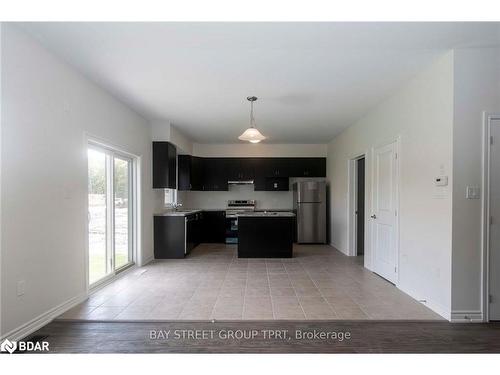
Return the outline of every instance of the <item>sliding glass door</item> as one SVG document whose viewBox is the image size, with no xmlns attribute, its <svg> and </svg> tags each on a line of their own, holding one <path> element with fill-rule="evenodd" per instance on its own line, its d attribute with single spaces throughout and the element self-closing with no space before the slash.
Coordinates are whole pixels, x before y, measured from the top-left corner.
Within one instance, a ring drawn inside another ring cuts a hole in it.
<svg viewBox="0 0 500 375">
<path fill-rule="evenodd" d="M 133 201 L 134 197 L 133 186 L 133 160 L 126 156 L 106 148 L 93 145 L 89 145 L 88 152 L 88 203 L 89 221 L 88 225 L 89 235 L 89 284 L 92 285 L 97 283 L 125 268 L 133 263 L 133 224 L 134 206 Z"/>
<path fill-rule="evenodd" d="M 132 217 L 130 208 L 131 198 L 131 171 L 132 165 L 131 161 L 123 158 L 115 157 L 114 160 L 114 244 L 114 264 L 117 269 L 127 265 L 131 260 L 131 234 Z"/>
</svg>

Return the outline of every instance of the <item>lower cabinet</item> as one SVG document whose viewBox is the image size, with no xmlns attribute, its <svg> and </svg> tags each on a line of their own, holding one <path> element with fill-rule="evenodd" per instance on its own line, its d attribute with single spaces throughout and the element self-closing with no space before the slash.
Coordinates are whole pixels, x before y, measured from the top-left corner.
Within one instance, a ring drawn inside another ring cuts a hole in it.
<svg viewBox="0 0 500 375">
<path fill-rule="evenodd" d="M 191 214 L 184 216 L 154 216 L 154 255 L 155 259 L 180 259 L 189 254 L 191 250 L 201 243 L 225 243 L 226 225 L 225 211 L 204 211 Z"/>
<path fill-rule="evenodd" d="M 178 259 L 183 258 L 195 247 L 202 241 L 203 219 L 203 213 L 195 213 L 185 216 L 154 216 L 154 255 L 155 259 Z"/>
</svg>

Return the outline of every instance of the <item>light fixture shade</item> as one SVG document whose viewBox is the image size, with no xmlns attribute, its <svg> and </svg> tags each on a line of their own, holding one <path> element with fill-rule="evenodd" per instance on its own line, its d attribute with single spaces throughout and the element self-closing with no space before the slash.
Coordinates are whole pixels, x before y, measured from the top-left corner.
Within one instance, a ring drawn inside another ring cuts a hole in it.
<svg viewBox="0 0 500 375">
<path fill-rule="evenodd" d="M 267 138 L 261 134 L 258 129 L 254 128 L 255 127 L 251 127 L 247 129 L 237 138 L 243 141 L 248 141 L 252 143 L 257 143 Z"/>
</svg>

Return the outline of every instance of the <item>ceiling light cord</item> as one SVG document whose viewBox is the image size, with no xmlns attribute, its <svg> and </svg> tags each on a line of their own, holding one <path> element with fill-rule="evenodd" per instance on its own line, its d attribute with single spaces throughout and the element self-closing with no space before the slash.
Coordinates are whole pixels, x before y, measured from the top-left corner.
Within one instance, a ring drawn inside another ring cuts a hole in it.
<svg viewBox="0 0 500 375">
<path fill-rule="evenodd" d="M 253 105 L 254 103 L 255 102 L 251 101 L 251 105 L 250 120 L 250 126 L 251 128 L 255 128 L 255 124 L 254 111 Z"/>
<path fill-rule="evenodd" d="M 253 104 L 258 98 L 254 96 L 250 96 L 246 99 L 251 102 L 250 119 L 250 127 L 245 130 L 238 138 L 238 139 L 243 141 L 247 141 L 251 143 L 258 143 L 267 138 L 262 135 L 256 127 L 256 123 L 254 115 L 254 108 Z"/>
</svg>

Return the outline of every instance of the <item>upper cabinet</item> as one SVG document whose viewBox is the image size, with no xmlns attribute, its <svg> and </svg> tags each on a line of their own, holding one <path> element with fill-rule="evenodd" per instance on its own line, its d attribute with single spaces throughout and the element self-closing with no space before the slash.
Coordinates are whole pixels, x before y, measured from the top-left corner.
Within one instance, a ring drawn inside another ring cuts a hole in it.
<svg viewBox="0 0 500 375">
<path fill-rule="evenodd" d="M 195 157 L 190 155 L 178 155 L 178 190 L 191 190 L 195 191 L 199 190 L 203 190 L 204 174 L 204 159 L 199 157 Z"/>
<path fill-rule="evenodd" d="M 294 158 L 265 158 L 262 166 L 263 170 L 264 177 L 290 177 L 290 173 L 292 166 L 294 162 Z"/>
<path fill-rule="evenodd" d="M 187 190 L 222 191 L 228 190 L 228 181 L 236 181 L 253 180 L 255 190 L 288 190 L 288 177 L 326 177 L 326 158 L 255 158 L 223 158 L 209 157 L 205 158 L 186 155 L 179 155 L 178 177 L 179 179 L 178 190 Z"/>
<path fill-rule="evenodd" d="M 153 181 L 153 188 L 168 188 L 175 189 L 177 186 L 177 160 L 176 149 L 174 145 L 168 142 L 153 142 L 152 147 Z"/>
<path fill-rule="evenodd" d="M 228 179 L 234 181 L 253 180 L 255 177 L 257 172 L 258 158 L 221 158 L 226 160 L 226 167 Z"/>
<path fill-rule="evenodd" d="M 316 157 L 318 158 L 301 157 L 303 158 L 292 158 L 294 163 L 288 163 L 288 175 L 291 177 L 326 177 L 326 158 Z"/>
<path fill-rule="evenodd" d="M 229 178 L 228 173 L 228 160 L 225 158 L 204 158 L 203 161 L 204 170 L 203 181 L 203 190 L 208 191 L 228 191 L 228 182 Z"/>
</svg>

